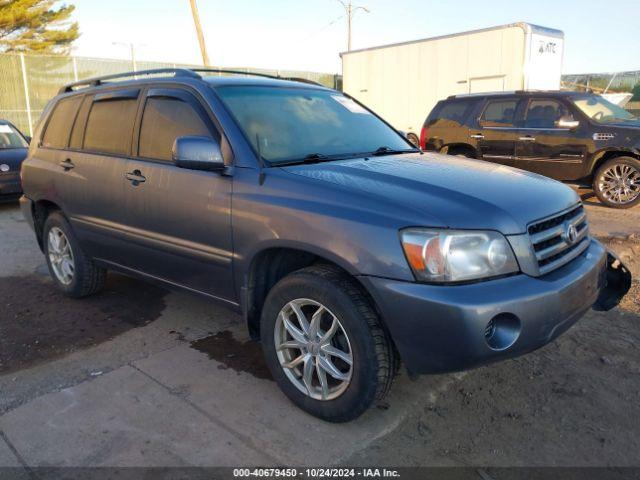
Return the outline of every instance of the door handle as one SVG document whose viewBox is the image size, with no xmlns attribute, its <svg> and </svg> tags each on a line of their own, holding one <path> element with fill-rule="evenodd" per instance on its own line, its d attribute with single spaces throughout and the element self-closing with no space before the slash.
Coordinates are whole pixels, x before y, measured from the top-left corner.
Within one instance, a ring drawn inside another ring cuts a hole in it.
<svg viewBox="0 0 640 480">
<path fill-rule="evenodd" d="M 68 158 L 63 161 L 62 161 L 58 164 L 66 171 L 68 171 L 74 168 L 75 166 L 75 164 Z"/>
<path fill-rule="evenodd" d="M 470 138 L 479 139 L 484 139 L 484 135 L 482 134 L 472 134 L 471 133 Z"/>
<path fill-rule="evenodd" d="M 535 142 L 536 140 L 536 138 L 531 136 L 525 136 L 523 137 L 519 137 L 520 142 L 521 141 L 528 142 Z"/>
<path fill-rule="evenodd" d="M 146 181 L 146 177 L 142 175 L 141 171 L 136 169 L 132 172 L 126 173 L 125 176 L 126 179 L 132 182 L 133 185 L 136 186 Z"/>
</svg>

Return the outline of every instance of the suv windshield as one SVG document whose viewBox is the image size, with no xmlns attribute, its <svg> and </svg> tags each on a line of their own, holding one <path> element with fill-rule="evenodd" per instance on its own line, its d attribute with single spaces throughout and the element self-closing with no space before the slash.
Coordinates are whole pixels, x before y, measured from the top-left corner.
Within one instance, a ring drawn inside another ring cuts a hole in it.
<svg viewBox="0 0 640 480">
<path fill-rule="evenodd" d="M 585 114 L 593 120 L 602 124 L 611 123 L 621 121 L 632 121 L 637 120 L 637 117 L 620 107 L 608 101 L 604 98 L 598 95 L 590 95 L 590 96 L 573 99 L 574 104 Z"/>
<path fill-rule="evenodd" d="M 16 131 L 11 125 L 7 124 L 0 123 L 0 149 L 7 149 L 26 148 L 28 145 L 26 141 L 21 134 Z"/>
<path fill-rule="evenodd" d="M 415 151 L 398 133 L 357 103 L 337 92 L 313 89 L 258 86 L 228 86 L 215 89 L 232 113 L 249 140 L 264 159 L 273 164 L 291 163 L 301 161 L 321 161 L 367 154 L 382 154 Z"/>
</svg>

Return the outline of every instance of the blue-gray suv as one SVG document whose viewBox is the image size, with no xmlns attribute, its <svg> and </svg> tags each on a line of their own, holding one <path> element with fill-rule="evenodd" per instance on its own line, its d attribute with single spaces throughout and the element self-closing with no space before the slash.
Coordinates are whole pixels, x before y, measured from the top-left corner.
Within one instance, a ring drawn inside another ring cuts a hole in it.
<svg viewBox="0 0 640 480">
<path fill-rule="evenodd" d="M 421 152 L 365 106 L 337 91 L 304 82 L 224 71 L 166 69 L 95 78 L 65 86 L 44 110 L 22 169 L 23 187 L 22 210 L 34 229 L 56 285 L 70 297 L 83 297 L 101 289 L 108 269 L 202 295 L 242 312 L 253 338 L 261 340 L 267 364 L 283 392 L 302 409 L 328 421 L 345 421 L 355 418 L 387 393 L 402 361 L 411 375 L 461 370 L 532 351 L 563 333 L 590 308 L 609 309 L 617 304 L 630 285 L 630 273 L 589 234 L 588 220 L 577 196 L 569 187 L 538 175 L 486 162 Z"/>
</svg>

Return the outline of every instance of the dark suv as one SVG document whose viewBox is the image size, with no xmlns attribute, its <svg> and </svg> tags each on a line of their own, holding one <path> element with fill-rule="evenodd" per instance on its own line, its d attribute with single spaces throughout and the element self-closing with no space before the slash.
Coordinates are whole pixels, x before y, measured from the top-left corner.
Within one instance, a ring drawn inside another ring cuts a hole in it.
<svg viewBox="0 0 640 480">
<path fill-rule="evenodd" d="M 347 96 L 321 86 L 276 79 L 180 70 L 136 72 L 137 81 L 113 81 L 125 75 L 95 79 L 67 86 L 46 107 L 23 166 L 23 213 L 33 227 L 55 283 L 68 296 L 83 297 L 101 289 L 108 269 L 202 295 L 242 312 L 253 338 L 261 339 L 267 364 L 283 392 L 302 409 L 330 421 L 345 421 L 356 417 L 387 392 L 402 360 L 413 375 L 460 370 L 533 351 L 563 333 L 590 308 L 611 309 L 628 288 L 629 276 L 590 234 L 585 213 L 573 189 L 549 179 L 482 162 L 420 152 L 378 116 Z"/>
<path fill-rule="evenodd" d="M 456 155 L 477 158 L 534 172 L 559 180 L 591 185 L 601 202 L 611 207 L 628 208 L 640 203 L 640 119 L 596 94 L 558 91 L 520 91 L 452 96 L 438 103 L 425 121 L 421 136 L 421 145 L 423 149 Z"/>
</svg>

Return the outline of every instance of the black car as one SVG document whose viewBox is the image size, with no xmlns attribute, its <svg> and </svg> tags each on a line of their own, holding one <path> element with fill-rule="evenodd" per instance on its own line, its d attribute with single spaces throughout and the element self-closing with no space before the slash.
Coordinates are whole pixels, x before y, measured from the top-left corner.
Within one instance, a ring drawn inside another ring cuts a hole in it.
<svg viewBox="0 0 640 480">
<path fill-rule="evenodd" d="M 0 120 L 0 202 L 17 200 L 22 193 L 22 189 L 20 179 L 20 170 L 22 162 L 26 158 L 29 141 L 16 127 L 6 120 Z"/>
<path fill-rule="evenodd" d="M 534 172 L 559 180 L 592 186 L 601 202 L 611 207 L 628 208 L 640 203 L 640 119 L 620 107 L 593 93 L 554 91 L 515 91 L 451 96 L 437 103 L 425 122 L 421 134 L 421 145 L 423 149 L 467 157 L 477 158 Z"/>
</svg>

